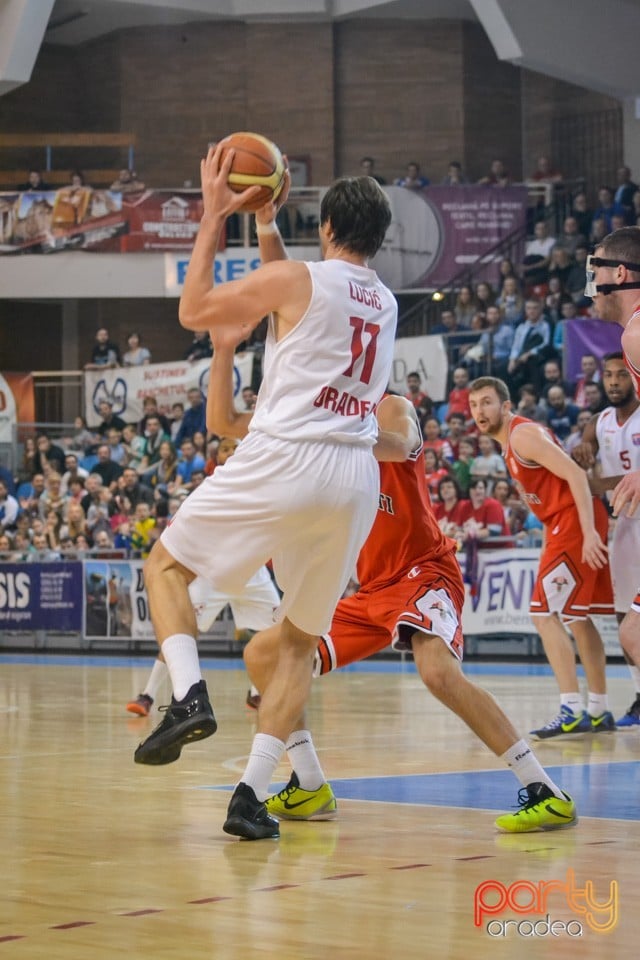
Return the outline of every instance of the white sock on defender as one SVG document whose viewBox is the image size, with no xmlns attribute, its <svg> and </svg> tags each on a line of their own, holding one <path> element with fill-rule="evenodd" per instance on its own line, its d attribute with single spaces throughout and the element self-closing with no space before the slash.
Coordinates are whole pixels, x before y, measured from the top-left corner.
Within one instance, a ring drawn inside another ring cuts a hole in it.
<svg viewBox="0 0 640 960">
<path fill-rule="evenodd" d="M 608 698 L 608 694 L 597 694 L 590 692 L 588 694 L 588 703 L 587 708 L 588 712 L 591 717 L 599 717 L 609 709 Z"/>
<path fill-rule="evenodd" d="M 558 798 L 565 799 L 562 791 L 547 774 L 539 762 L 531 748 L 525 740 L 521 739 L 514 744 L 500 757 L 512 770 L 522 785 L 526 787 L 530 784 L 541 782 L 546 784 Z"/>
<path fill-rule="evenodd" d="M 315 750 L 310 732 L 306 730 L 300 730 L 291 734 L 286 744 L 286 750 L 293 769 L 297 776 L 301 787 L 309 792 L 319 789 L 326 781 Z"/>
<path fill-rule="evenodd" d="M 143 694 L 148 696 L 155 702 L 157 698 L 158 691 L 168 674 L 168 670 L 165 662 L 157 658 L 154 662 L 150 675 L 143 690 Z"/>
</svg>

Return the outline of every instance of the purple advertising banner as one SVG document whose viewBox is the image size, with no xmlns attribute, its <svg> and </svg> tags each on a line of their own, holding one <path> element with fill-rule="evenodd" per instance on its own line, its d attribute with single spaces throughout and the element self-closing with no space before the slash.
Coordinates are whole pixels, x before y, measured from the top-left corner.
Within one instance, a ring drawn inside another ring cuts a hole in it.
<svg viewBox="0 0 640 960">
<path fill-rule="evenodd" d="M 511 256 L 517 263 L 523 258 L 528 198 L 528 191 L 524 185 L 504 188 L 476 186 L 431 186 L 416 192 L 402 187 L 384 187 L 392 208 L 392 221 L 381 250 L 372 261 L 372 265 L 386 284 L 395 290 L 424 287 L 445 286 L 456 276 L 487 258 L 484 268 L 473 275 L 475 280 L 497 281 L 500 256 L 488 255 L 491 250 L 512 235 L 521 234 L 521 241 Z"/>
<path fill-rule="evenodd" d="M 581 357 L 585 354 L 594 354 L 601 364 L 602 357 L 609 353 L 621 350 L 621 339 L 622 329 L 618 324 L 606 322 L 595 318 L 581 318 L 574 320 L 567 321 L 564 338 L 564 375 L 566 380 L 573 383 L 581 374 Z"/>
<path fill-rule="evenodd" d="M 36 630 L 77 631 L 82 627 L 82 567 L 80 563 L 66 562 L 30 563 L 3 563 L 0 567 L 0 630 Z"/>
</svg>

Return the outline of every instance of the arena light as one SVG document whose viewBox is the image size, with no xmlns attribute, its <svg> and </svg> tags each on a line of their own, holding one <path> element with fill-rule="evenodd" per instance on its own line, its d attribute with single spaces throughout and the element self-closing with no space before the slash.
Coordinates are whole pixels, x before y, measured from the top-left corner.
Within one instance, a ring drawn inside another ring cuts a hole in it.
<svg viewBox="0 0 640 960">
<path fill-rule="evenodd" d="M 432 296 L 432 300 L 436 302 L 440 302 L 445 299 L 444 298 L 444 294 L 440 291 L 435 291 Z"/>
</svg>

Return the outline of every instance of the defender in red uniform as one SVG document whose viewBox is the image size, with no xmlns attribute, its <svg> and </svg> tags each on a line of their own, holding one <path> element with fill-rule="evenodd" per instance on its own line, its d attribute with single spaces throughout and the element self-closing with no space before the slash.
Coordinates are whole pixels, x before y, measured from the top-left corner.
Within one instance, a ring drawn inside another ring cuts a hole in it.
<svg viewBox="0 0 640 960">
<path fill-rule="evenodd" d="M 599 317 L 603 320 L 619 324 L 623 329 L 621 342 L 625 363 L 630 373 L 636 393 L 640 397 L 640 226 L 630 226 L 621 228 L 606 236 L 596 248 L 594 256 L 588 258 L 586 296 L 592 297 Z M 640 669 L 640 589 L 619 628 L 619 639 L 629 663 Z M 618 517 L 623 509 L 632 517 L 640 504 L 640 471 L 632 471 L 623 477 L 614 490 L 611 503 L 614 514 Z"/>
<path fill-rule="evenodd" d="M 540 739 L 575 733 L 613 731 L 616 724 L 607 703 L 604 648 L 600 636 L 589 615 L 593 613 L 613 613 L 613 600 L 606 548 L 607 515 L 603 504 L 591 495 L 585 472 L 565 453 L 547 428 L 512 413 L 508 387 L 502 380 L 482 376 L 471 384 L 471 411 L 479 430 L 501 444 L 508 470 L 523 499 L 545 526 L 545 541 L 530 609 L 560 689 L 561 713 L 548 724 L 531 732 Z M 573 647 L 563 624 L 570 624 L 587 679 L 589 696 L 586 712 L 579 690 Z"/>
<path fill-rule="evenodd" d="M 381 490 L 377 516 L 357 563 L 358 593 L 339 602 L 329 632 L 319 642 L 315 663 L 316 676 L 372 655 L 392 643 L 396 649 L 412 650 L 420 677 L 433 694 L 466 722 L 476 735 L 511 767 L 525 789 L 520 811 L 497 818 L 496 825 L 507 832 L 521 832 L 569 825 L 576 821 L 573 801 L 546 775 L 525 740 L 521 739 L 492 696 L 466 679 L 459 666 L 463 653 L 461 618 L 464 596 L 462 576 L 455 556 L 456 544 L 442 533 L 432 511 L 422 460 L 422 443 L 414 412 L 406 399 L 389 395 L 378 405 L 379 439 L 375 452 L 380 462 Z M 288 819 L 326 819 L 335 816 L 336 800 L 322 771 L 303 717 L 285 745 L 294 771 L 285 789 L 265 802 L 270 813 Z M 277 668 L 277 638 L 273 629 L 257 633 L 245 649 L 245 662 L 253 682 L 260 689 Z"/>
</svg>

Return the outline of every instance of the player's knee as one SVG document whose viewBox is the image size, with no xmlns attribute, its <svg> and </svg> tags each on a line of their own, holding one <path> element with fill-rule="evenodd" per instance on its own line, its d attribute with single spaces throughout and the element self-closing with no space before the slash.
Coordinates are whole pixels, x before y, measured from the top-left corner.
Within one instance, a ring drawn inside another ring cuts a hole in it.
<svg viewBox="0 0 640 960">
<path fill-rule="evenodd" d="M 164 547 L 159 541 L 151 551 L 144 565 L 144 580 L 147 591 L 153 590 L 160 578 L 163 578 L 167 573 L 174 572 L 187 573 L 175 559 Z M 183 577 L 189 582 L 193 575 Z"/>
<path fill-rule="evenodd" d="M 453 655 L 440 636 L 417 634 L 412 638 L 412 647 L 417 668 L 423 681 L 432 695 L 441 700 L 447 700 L 459 675 L 457 664 Z"/>
<path fill-rule="evenodd" d="M 250 677 L 262 676 L 273 669 L 277 655 L 277 648 L 274 644 L 272 635 L 273 631 L 259 631 L 252 637 L 243 650 L 243 660 Z"/>
</svg>

